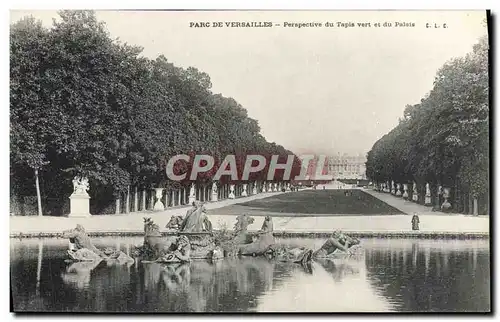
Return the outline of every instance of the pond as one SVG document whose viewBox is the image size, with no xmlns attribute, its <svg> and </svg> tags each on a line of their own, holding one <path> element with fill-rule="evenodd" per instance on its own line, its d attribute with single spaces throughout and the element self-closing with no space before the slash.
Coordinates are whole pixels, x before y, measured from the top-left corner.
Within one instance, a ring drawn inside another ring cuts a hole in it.
<svg viewBox="0 0 500 322">
<path fill-rule="evenodd" d="M 75 312 L 364 312 L 479 312 L 490 311 L 490 257 L 489 240 L 362 239 L 364 256 L 354 258 L 314 261 L 310 271 L 297 264 L 280 263 L 257 257 L 226 259 L 213 263 L 202 260 L 180 265 L 144 264 L 137 261 L 129 265 L 108 265 L 105 261 L 93 268 L 88 263 L 66 264 L 67 239 L 11 239 L 11 289 L 14 311 Z M 119 238 L 93 238 L 95 245 L 117 247 L 128 253 L 132 246 L 142 244 L 141 237 Z M 282 242 L 319 248 L 325 239 L 283 239 Z"/>
</svg>

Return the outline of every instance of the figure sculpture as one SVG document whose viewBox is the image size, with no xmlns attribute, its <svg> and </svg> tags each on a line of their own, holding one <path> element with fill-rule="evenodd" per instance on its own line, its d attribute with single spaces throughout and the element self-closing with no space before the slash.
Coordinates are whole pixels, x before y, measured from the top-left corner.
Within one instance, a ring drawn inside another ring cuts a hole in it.
<svg viewBox="0 0 500 322">
<path fill-rule="evenodd" d="M 193 208 L 188 211 L 182 223 L 179 228 L 181 232 L 212 232 L 212 225 L 206 214 L 206 209 L 202 203 L 196 200 L 193 204 Z"/>
<path fill-rule="evenodd" d="M 144 220 L 144 242 L 142 246 L 138 247 L 135 252 L 137 256 L 142 258 L 144 260 L 149 261 L 156 260 L 164 249 L 168 249 L 174 241 L 176 237 L 163 237 L 159 229 L 159 226 L 150 218 L 145 217 Z"/>
<path fill-rule="evenodd" d="M 87 194 L 89 189 L 89 186 L 88 179 L 84 177 L 74 177 L 74 179 L 72 181 L 74 189 L 73 193 L 76 194 Z"/>
<path fill-rule="evenodd" d="M 182 216 L 174 216 L 174 214 L 166 225 L 165 228 L 175 230 L 181 229 L 180 228 L 184 219 Z"/>
<path fill-rule="evenodd" d="M 288 262 L 301 264 L 305 266 L 310 264 L 312 260 L 313 256 L 313 250 L 306 247 L 296 247 L 288 245 L 282 244 L 272 244 L 266 251 L 266 255 L 270 258 L 283 262 Z"/>
<path fill-rule="evenodd" d="M 216 202 L 214 201 L 218 201 L 218 188 L 216 182 L 213 182 L 212 187 L 211 197 L 211 201 Z"/>
<path fill-rule="evenodd" d="M 191 186 L 189 194 L 189 203 L 191 203 L 195 202 L 196 198 L 196 195 L 194 183 Z"/>
<path fill-rule="evenodd" d="M 190 256 L 191 246 L 188 237 L 184 236 L 181 236 L 177 238 L 175 242 L 171 244 L 170 248 L 165 250 L 160 255 L 156 262 L 163 263 L 184 263 L 190 261 Z"/>
<path fill-rule="evenodd" d="M 101 250 L 94 246 L 90 238 L 83 227 L 79 224 L 73 229 L 62 232 L 64 237 L 70 239 L 71 247 L 67 252 L 70 258 L 75 261 L 94 261 L 99 259 L 110 260 L 116 260 L 120 262 L 129 262 L 134 261 L 132 258 L 121 251 L 108 248 Z"/>
<path fill-rule="evenodd" d="M 339 253 L 339 251 L 343 251 L 345 255 L 346 254 L 352 254 L 351 247 L 361 244 L 360 243 L 359 239 L 348 236 L 339 231 L 335 231 L 332 235 L 322 246 L 322 247 L 313 253 L 313 258 L 324 258 L 333 256 Z"/>
<path fill-rule="evenodd" d="M 248 234 L 247 230 L 248 226 L 254 223 L 254 218 L 249 216 L 245 214 L 241 215 L 240 215 L 236 218 L 236 222 L 234 226 L 234 237 L 233 239 L 235 243 L 240 244 L 247 244 L 252 242 L 253 241 L 252 236 Z"/>
</svg>

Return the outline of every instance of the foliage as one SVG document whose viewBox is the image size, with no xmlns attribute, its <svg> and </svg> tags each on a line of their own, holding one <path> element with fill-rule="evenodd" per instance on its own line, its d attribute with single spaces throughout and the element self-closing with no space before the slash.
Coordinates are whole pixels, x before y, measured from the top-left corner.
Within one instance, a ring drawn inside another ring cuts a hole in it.
<svg viewBox="0 0 500 322">
<path fill-rule="evenodd" d="M 421 183 L 426 182 L 452 187 L 458 182 L 459 187 L 475 196 L 487 194 L 489 186 L 489 108 L 488 43 L 486 35 L 473 47 L 473 51 L 464 57 L 451 60 L 440 69 L 436 76 L 433 89 L 419 104 L 407 106 L 398 126 L 374 144 L 367 157 L 367 176 L 373 180 L 381 182 L 392 180 L 399 182 L 408 182 L 414 180 Z"/>
<path fill-rule="evenodd" d="M 50 28 L 43 27 L 41 23 L 30 17 L 21 20 L 11 25 L 10 44 L 11 177 L 15 186 L 22 187 L 32 180 L 24 175 L 28 169 L 40 168 L 44 192 L 54 196 L 67 195 L 71 190 L 71 179 L 76 175 L 84 175 L 90 179 L 92 201 L 104 189 L 111 187 L 117 196 L 129 186 L 177 188 L 188 184 L 192 160 L 186 164 L 178 162 L 174 171 L 189 171 L 185 182 L 172 182 L 166 177 L 165 164 L 170 157 L 179 154 L 195 155 L 201 153 L 212 155 L 220 165 L 226 154 L 236 154 L 239 175 L 243 170 L 245 156 L 249 154 L 280 155 L 280 162 L 286 162 L 286 154 L 293 154 L 281 146 L 266 141 L 262 135 L 257 121 L 248 117 L 246 110 L 236 100 L 211 92 L 211 81 L 209 75 L 192 67 L 184 68 L 176 67 L 163 56 L 152 60 L 141 56 L 141 48 L 122 43 L 111 38 L 102 22 L 98 22 L 93 11 L 61 11 L 59 20 Z M 217 168 L 201 175 L 196 179 L 203 184 L 210 184 Z M 264 180 L 267 172 L 252 175 L 251 180 Z M 293 173 L 299 174 L 301 164 L 296 157 Z M 230 177 L 224 176 L 220 183 L 230 182 Z"/>
</svg>

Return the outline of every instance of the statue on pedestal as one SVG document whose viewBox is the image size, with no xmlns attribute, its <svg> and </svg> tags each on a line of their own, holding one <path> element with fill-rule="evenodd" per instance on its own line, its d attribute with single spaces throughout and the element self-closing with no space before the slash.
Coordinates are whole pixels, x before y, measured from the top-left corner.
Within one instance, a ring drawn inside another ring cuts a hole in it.
<svg viewBox="0 0 500 322">
<path fill-rule="evenodd" d="M 404 192 L 402 196 L 404 199 L 408 199 L 409 196 L 408 191 L 408 184 L 404 183 L 406 184 L 403 184 L 403 186 Z"/>
<path fill-rule="evenodd" d="M 413 186 L 413 193 L 412 198 L 414 202 L 418 202 L 418 192 L 417 185 L 414 181 Z"/>
<path fill-rule="evenodd" d="M 89 183 L 87 178 L 83 177 L 75 177 L 72 181 L 73 187 L 74 188 L 73 192 L 69 198 L 70 200 L 70 212 L 69 217 L 90 217 L 90 197 L 88 193 L 89 187 Z"/>
<path fill-rule="evenodd" d="M 425 203 L 425 205 L 431 205 L 432 201 L 431 203 L 431 191 L 429 183 L 427 183 L 426 186 Z"/>
<path fill-rule="evenodd" d="M 444 201 L 442 205 L 441 204 L 441 209 L 447 211 L 445 210 L 449 210 L 451 207 L 451 203 L 449 202 L 450 194 L 450 188 L 444 188 L 443 191 L 443 195 Z"/>
<path fill-rule="evenodd" d="M 398 183 L 396 186 L 396 196 L 400 196 L 402 195 L 401 190 L 401 184 Z"/>
<path fill-rule="evenodd" d="M 211 201 L 218 201 L 218 188 L 216 182 L 213 182 L 212 187 L 212 196 Z"/>
<path fill-rule="evenodd" d="M 162 211 L 166 208 L 165 207 L 161 199 L 162 199 L 163 195 L 163 188 L 155 188 L 155 192 L 156 202 L 153 209 L 156 211 Z"/>
<path fill-rule="evenodd" d="M 247 184 L 243 184 L 243 190 L 241 195 L 242 197 L 246 197 L 247 195 Z"/>
<path fill-rule="evenodd" d="M 195 186 L 193 182 L 190 189 L 189 198 L 189 203 L 192 204 L 196 201 L 196 197 Z"/>
</svg>

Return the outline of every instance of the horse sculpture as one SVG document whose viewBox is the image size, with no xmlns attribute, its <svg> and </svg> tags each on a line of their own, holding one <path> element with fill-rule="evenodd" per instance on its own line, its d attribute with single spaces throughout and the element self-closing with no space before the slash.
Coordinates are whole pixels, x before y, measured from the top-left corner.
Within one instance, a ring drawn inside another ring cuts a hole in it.
<svg viewBox="0 0 500 322">
<path fill-rule="evenodd" d="M 257 239 L 251 243 L 247 244 L 240 245 L 239 250 L 240 255 L 250 255 L 254 256 L 259 255 L 263 255 L 271 245 L 275 244 L 275 240 L 273 234 L 273 225 L 271 216 L 266 216 L 263 223 L 261 230 L 257 232 Z"/>
</svg>

